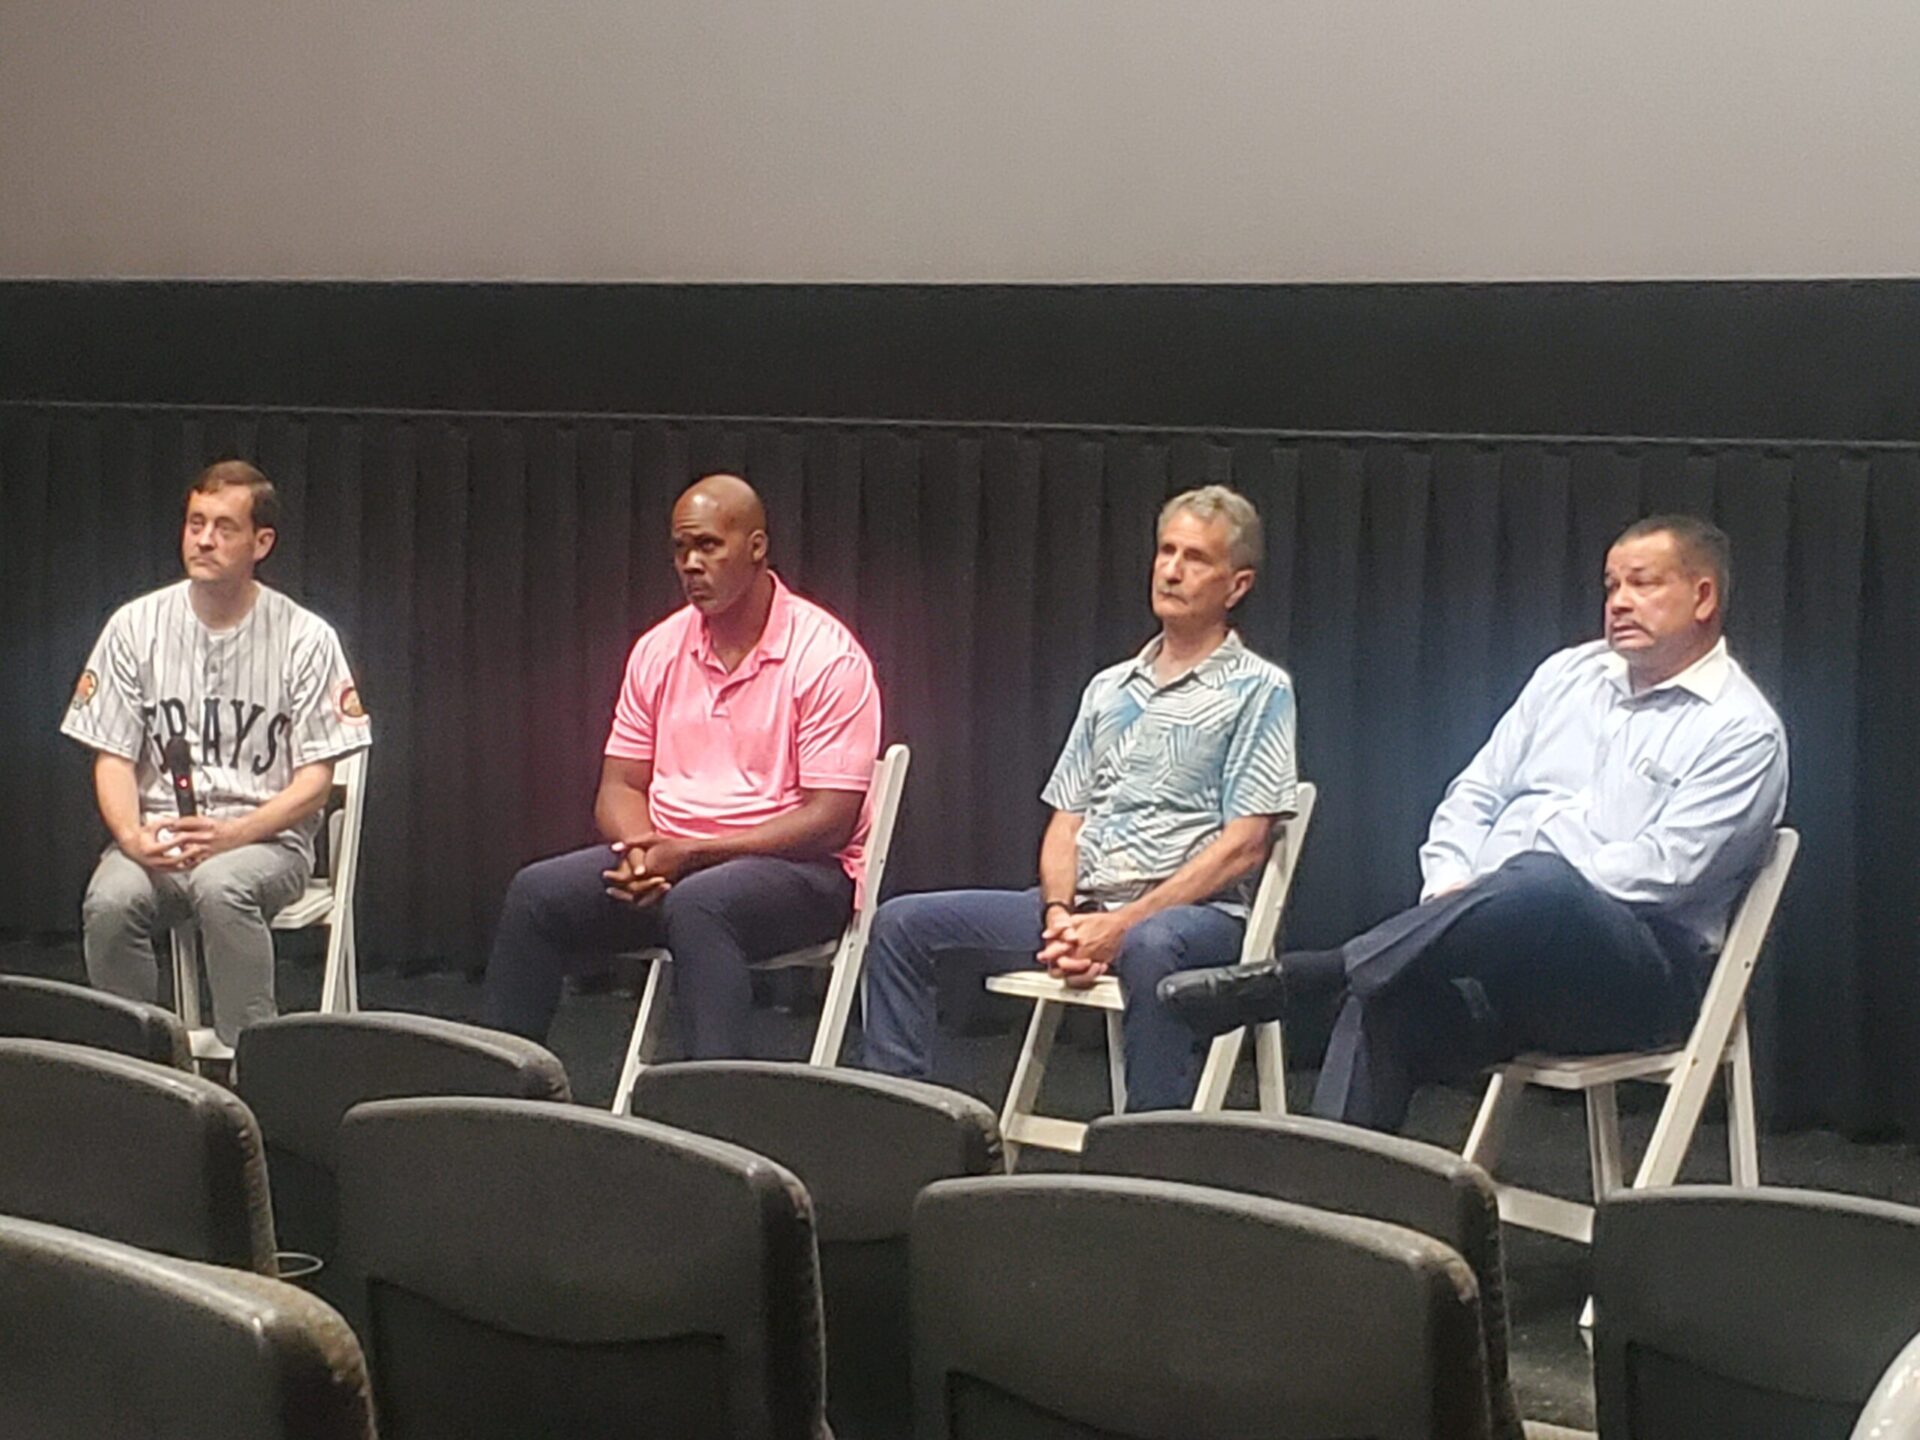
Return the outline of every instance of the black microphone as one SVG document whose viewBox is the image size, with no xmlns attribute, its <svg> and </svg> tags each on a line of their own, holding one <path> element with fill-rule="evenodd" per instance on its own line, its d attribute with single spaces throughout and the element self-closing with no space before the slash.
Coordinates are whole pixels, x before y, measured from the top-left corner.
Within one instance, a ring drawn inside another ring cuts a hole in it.
<svg viewBox="0 0 1920 1440">
<path fill-rule="evenodd" d="M 175 736 L 166 741 L 162 748 L 163 758 L 172 783 L 178 813 L 184 818 L 197 815 L 197 802 L 192 779 L 190 750 L 186 738 Z"/>
</svg>

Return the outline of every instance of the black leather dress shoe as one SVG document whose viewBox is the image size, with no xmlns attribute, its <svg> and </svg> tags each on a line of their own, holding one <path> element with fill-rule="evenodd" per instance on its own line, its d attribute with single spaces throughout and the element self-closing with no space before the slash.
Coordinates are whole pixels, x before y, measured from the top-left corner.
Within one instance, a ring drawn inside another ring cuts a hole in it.
<svg viewBox="0 0 1920 1440">
<path fill-rule="evenodd" d="M 1285 1018 L 1288 999 L 1286 981 L 1278 962 L 1270 960 L 1253 964 L 1186 971 L 1163 977 L 1156 989 L 1157 999 L 1193 1029 L 1202 1035 L 1217 1035 L 1238 1027 Z"/>
</svg>

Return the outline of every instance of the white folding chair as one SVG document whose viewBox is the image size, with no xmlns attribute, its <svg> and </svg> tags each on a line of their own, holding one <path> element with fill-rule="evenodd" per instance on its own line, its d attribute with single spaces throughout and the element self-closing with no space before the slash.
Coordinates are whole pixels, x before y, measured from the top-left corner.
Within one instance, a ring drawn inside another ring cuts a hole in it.
<svg viewBox="0 0 1920 1440">
<path fill-rule="evenodd" d="M 1529 1084 L 1585 1094 L 1593 1202 L 1622 1187 L 1623 1169 L 1615 1085 L 1627 1079 L 1665 1083 L 1670 1089 L 1631 1187 L 1641 1189 L 1672 1185 L 1691 1143 L 1716 1073 L 1725 1069 L 1731 1181 L 1737 1187 L 1759 1184 L 1757 1126 L 1745 1002 L 1749 983 L 1799 846 L 1798 833 L 1784 826 L 1775 832 L 1769 854 L 1738 907 L 1688 1041 L 1681 1048 L 1575 1057 L 1527 1053 L 1495 1070 L 1462 1154 L 1491 1173 L 1522 1092 Z M 1591 1244 L 1594 1206 L 1495 1181 L 1503 1221 Z"/>
<path fill-rule="evenodd" d="M 862 898 L 840 939 L 756 961 L 755 970 L 830 967 L 828 990 L 809 1058 L 810 1065 L 836 1067 L 859 982 L 872 918 L 878 904 L 910 760 L 909 747 L 895 743 L 877 760 L 869 792 L 870 816 Z M 631 953 L 649 968 L 612 1106 L 614 1114 L 626 1114 L 633 1086 L 642 1069 L 654 1062 L 664 1031 L 668 1007 L 670 952 L 661 946 Z"/>
<path fill-rule="evenodd" d="M 1038 1113 L 1035 1109 L 1057 1031 L 1067 1005 L 1104 1011 L 1110 1088 L 1114 1113 L 1126 1110 L 1123 1029 L 1124 996 L 1118 979 L 1108 974 L 1086 988 L 1072 987 L 1037 968 L 992 975 L 985 980 L 987 990 L 1032 1000 L 1034 1007 L 1000 1120 L 1006 1164 L 1012 1170 L 1022 1144 L 1079 1154 L 1084 1144 L 1086 1124 Z M 1317 798 L 1316 786 L 1305 781 L 1298 786 L 1294 814 L 1278 823 L 1243 939 L 1241 964 L 1272 958 L 1281 917 Z M 1284 1049 L 1278 1021 L 1255 1025 L 1259 1109 L 1273 1115 L 1286 1114 Z M 1222 1108 L 1246 1030 L 1236 1029 L 1214 1039 L 1201 1073 L 1192 1107 L 1196 1111 L 1216 1111 Z"/>
<path fill-rule="evenodd" d="M 1851 1434 L 1851 1440 L 1920 1440 L 1920 1336 L 1915 1336 L 1889 1365 L 1866 1404 Z"/>
<path fill-rule="evenodd" d="M 350 1013 L 359 1009 L 354 907 L 365 800 L 366 751 L 358 751 L 335 762 L 332 794 L 326 812 L 327 841 L 325 873 L 316 873 L 301 896 L 277 913 L 271 923 L 274 930 L 293 931 L 323 924 L 329 929 L 319 1005 L 321 1013 Z M 188 1029 L 194 1060 L 232 1060 L 232 1051 L 210 1027 L 203 1026 L 200 998 L 201 950 L 198 926 L 190 920 L 172 929 L 171 946 L 176 1007 Z"/>
</svg>

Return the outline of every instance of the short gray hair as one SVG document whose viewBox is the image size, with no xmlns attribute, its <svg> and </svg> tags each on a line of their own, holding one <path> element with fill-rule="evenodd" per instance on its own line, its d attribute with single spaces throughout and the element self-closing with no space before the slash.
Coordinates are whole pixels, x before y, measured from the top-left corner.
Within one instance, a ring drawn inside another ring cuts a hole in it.
<svg viewBox="0 0 1920 1440">
<path fill-rule="evenodd" d="M 1210 484 L 1176 495 L 1165 504 L 1159 515 L 1156 534 L 1162 533 L 1176 513 L 1185 512 L 1202 521 L 1223 520 L 1228 528 L 1229 559 L 1236 569 L 1259 569 L 1263 556 L 1262 526 L 1257 510 L 1243 495 L 1223 485 Z"/>
</svg>

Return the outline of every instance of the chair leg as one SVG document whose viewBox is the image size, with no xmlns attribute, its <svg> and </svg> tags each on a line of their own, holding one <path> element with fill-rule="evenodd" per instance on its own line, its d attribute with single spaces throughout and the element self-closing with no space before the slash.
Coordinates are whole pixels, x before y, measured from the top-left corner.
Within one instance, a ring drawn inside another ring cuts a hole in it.
<svg viewBox="0 0 1920 1440">
<path fill-rule="evenodd" d="M 1010 1173 L 1015 1169 L 1021 1145 L 1014 1137 L 1021 1129 L 1020 1121 L 1032 1115 L 1064 1007 L 1045 1000 L 1036 1003 L 1003 1109 L 1000 1122 L 1006 1167 Z"/>
<path fill-rule="evenodd" d="M 343 936 L 343 973 L 347 1013 L 357 1013 L 360 1009 L 358 985 L 357 931 L 351 912 L 342 916 L 341 925 Z"/>
<path fill-rule="evenodd" d="M 1117 1115 L 1126 1113 L 1127 1104 L 1123 1020 L 1122 1012 L 1109 1011 L 1104 1013 L 1112 1113 Z"/>
<path fill-rule="evenodd" d="M 203 1027 L 200 998 L 199 937 L 198 927 L 190 924 L 177 927 L 170 932 L 171 955 L 175 990 L 175 1007 L 188 1031 Z"/>
<path fill-rule="evenodd" d="M 1279 1021 L 1269 1021 L 1255 1028 L 1256 1068 L 1261 1112 L 1272 1116 L 1285 1116 L 1288 1112 L 1285 1084 L 1286 1070 L 1282 1031 Z"/>
<path fill-rule="evenodd" d="M 1585 1092 L 1589 1152 L 1593 1199 L 1596 1205 L 1621 1186 L 1623 1170 L 1616 1087 L 1612 1084 L 1590 1086 Z"/>
<path fill-rule="evenodd" d="M 1491 1172 L 1499 1157 L 1509 1125 L 1525 1087 L 1524 1082 L 1515 1081 L 1505 1069 L 1497 1069 L 1490 1078 L 1487 1090 L 1462 1153 L 1464 1158 Z"/>
<path fill-rule="evenodd" d="M 350 936 L 345 925 L 333 924 L 329 927 L 322 979 L 319 1009 L 321 1013 L 330 1014 L 349 1013 L 353 1007 L 350 1002 L 346 969 L 349 954 Z"/>
<path fill-rule="evenodd" d="M 1756 1105 L 1749 1034 L 1744 1015 L 1736 1027 L 1726 1066 L 1727 1100 L 1727 1124 L 1731 1183 L 1737 1187 L 1751 1188 L 1760 1184 Z"/>
<path fill-rule="evenodd" d="M 1198 1082 L 1192 1108 L 1197 1113 L 1217 1112 L 1224 1109 L 1227 1094 L 1246 1031 L 1242 1028 L 1235 1028 L 1216 1037 L 1211 1045 Z"/>
<path fill-rule="evenodd" d="M 864 944 L 851 937 L 842 940 L 842 952 L 837 955 L 831 969 L 826 995 L 809 1058 L 809 1065 L 831 1068 L 838 1066 L 853 1003 L 859 993 Z"/>
<path fill-rule="evenodd" d="M 628 1114 L 632 1090 L 641 1071 L 655 1061 L 667 1009 L 666 974 L 670 961 L 663 956 L 651 960 L 611 1109 L 616 1116 Z"/>
</svg>

